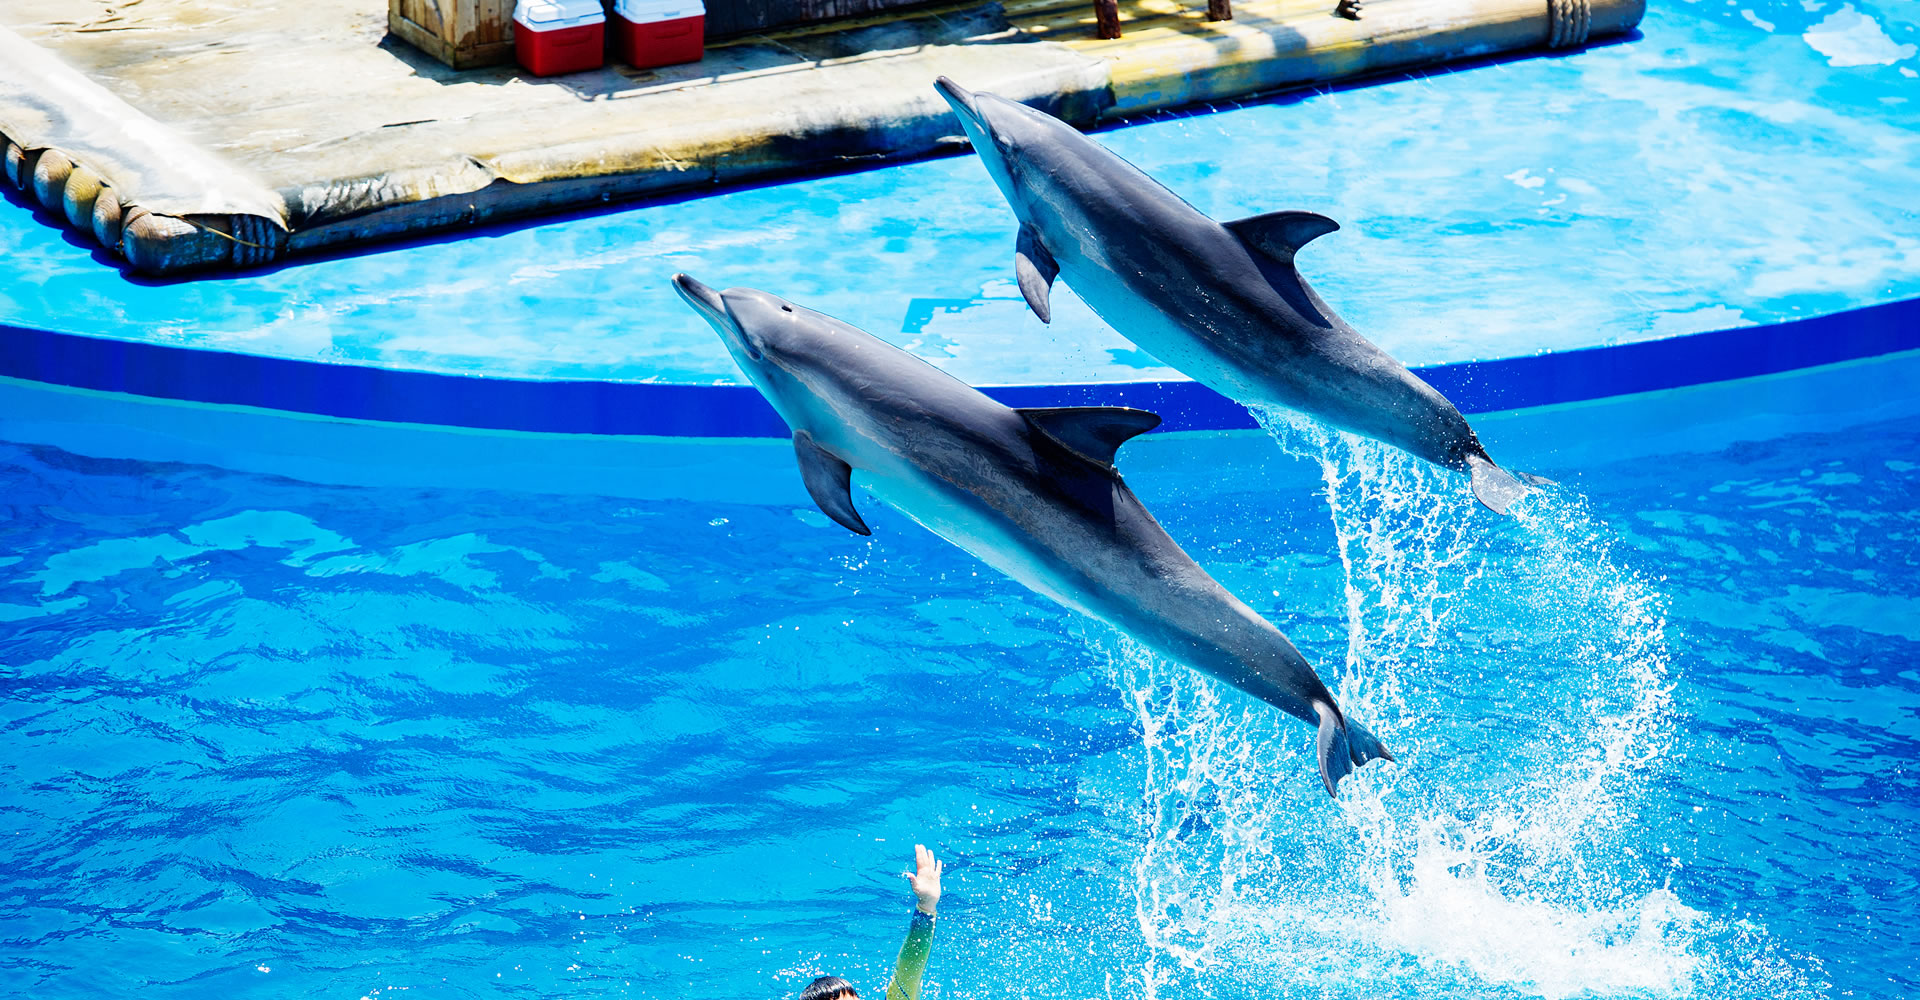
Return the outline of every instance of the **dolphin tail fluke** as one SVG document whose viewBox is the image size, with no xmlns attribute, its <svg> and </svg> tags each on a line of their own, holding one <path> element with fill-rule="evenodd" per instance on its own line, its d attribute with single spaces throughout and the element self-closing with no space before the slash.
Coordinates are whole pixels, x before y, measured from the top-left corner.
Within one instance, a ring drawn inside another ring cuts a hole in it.
<svg viewBox="0 0 1920 1000">
<path fill-rule="evenodd" d="M 1372 759 L 1393 761 L 1393 757 L 1379 740 L 1358 724 L 1347 720 L 1337 708 L 1325 703 L 1316 703 L 1314 707 L 1319 717 L 1317 745 L 1320 769 L 1324 784 L 1330 796 L 1335 795 L 1338 781 Z"/>
<path fill-rule="evenodd" d="M 1495 464 L 1484 455 L 1471 455 L 1467 460 L 1471 476 L 1471 487 L 1475 496 L 1481 503 L 1499 514 L 1507 514 L 1511 505 L 1529 493 L 1527 485 Z"/>
</svg>

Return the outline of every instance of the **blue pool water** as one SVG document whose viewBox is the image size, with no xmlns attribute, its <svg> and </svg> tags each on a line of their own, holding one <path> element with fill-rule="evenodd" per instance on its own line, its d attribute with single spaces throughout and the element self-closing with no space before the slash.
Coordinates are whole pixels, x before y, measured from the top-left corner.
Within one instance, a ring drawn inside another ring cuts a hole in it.
<svg viewBox="0 0 1920 1000">
<path fill-rule="evenodd" d="M 930 997 L 1904 997 L 1920 992 L 1913 900 L 1920 891 L 1920 505 L 1920 420 L 1905 417 L 1799 433 L 1752 421 L 1721 446 L 1609 459 L 1571 447 L 1532 467 L 1566 484 L 1503 521 L 1474 506 L 1457 479 L 1276 417 L 1272 434 L 1183 440 L 1240 454 L 1229 462 L 1155 464 L 1131 483 L 1204 566 L 1289 632 L 1401 762 L 1367 767 L 1330 803 L 1319 789 L 1305 728 L 1064 613 L 867 498 L 872 539 L 849 536 L 799 504 L 632 501 L 505 491 L 327 487 L 196 466 L 92 460 L 45 447 L 0 445 L 0 829 L 0 958 L 12 992 L 31 996 L 652 997 L 789 995 L 826 970 L 877 991 L 907 919 L 910 845 L 924 841 L 950 860 Z M 1283 447 L 1287 476 L 1257 475 Z"/>
<path fill-rule="evenodd" d="M 910 844 L 926 841 L 951 861 L 929 997 L 1904 997 L 1920 994 L 1920 775 L 1920 436 L 1910 355 L 1825 373 L 1818 393 L 1783 378 L 1539 414 L 1476 417 L 1503 461 L 1565 482 L 1506 522 L 1477 509 L 1454 479 L 1274 416 L 1267 435 L 1148 436 L 1121 453 L 1133 486 L 1198 560 L 1292 635 L 1401 763 L 1369 766 L 1329 803 L 1312 772 L 1307 729 L 1072 618 L 868 499 L 872 539 L 848 537 L 805 503 L 784 444 L 491 437 L 156 404 L 0 383 L 0 467 L 0 963 L 10 991 L 32 996 L 778 997 L 831 970 L 876 991 L 905 925 Z M 1412 364 L 1501 357 L 1783 320 L 1920 296 L 1919 22 L 1910 3 L 1656 3 L 1636 40 L 1561 56 L 1502 62 L 1112 128 L 1103 140 L 1221 218 L 1286 207 L 1325 210 L 1347 227 L 1316 246 L 1309 274 L 1349 319 Z M 666 273 L 761 285 L 854 320 L 975 382 L 1064 382 L 1173 377 L 1061 293 L 1055 327 L 1038 327 L 1006 280 L 1011 224 L 975 160 L 953 158 L 534 224 L 214 280 L 141 285 L 113 273 L 13 200 L 0 208 L 0 323 L 168 344 L 427 370 L 708 383 L 737 379 L 715 339 L 667 295 Z M 188 457 L 205 464 L 99 459 L 100 454 Z"/>
</svg>

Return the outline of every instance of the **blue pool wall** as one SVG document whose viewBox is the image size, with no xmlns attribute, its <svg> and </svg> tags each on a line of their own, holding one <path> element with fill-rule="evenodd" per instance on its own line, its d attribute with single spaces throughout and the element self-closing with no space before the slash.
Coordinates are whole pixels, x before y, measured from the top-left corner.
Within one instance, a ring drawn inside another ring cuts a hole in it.
<svg viewBox="0 0 1920 1000">
<path fill-rule="evenodd" d="M 190 464 L 336 486 L 497 490 L 655 500 L 811 506 L 785 437 L 689 437 L 518 432 L 317 416 L 248 406 L 199 404 L 0 377 L 0 440 L 50 447 L 91 459 Z M 1667 461 L 1672 456 L 1715 451 L 1756 434 L 1817 433 L 1900 419 L 1920 419 L 1920 350 L 1774 374 L 1474 416 L 1474 427 L 1497 460 L 1515 469 L 1538 472 L 1580 488 L 1588 464 L 1632 459 Z M 1152 504 L 1204 499 L 1249 477 L 1272 488 L 1316 488 L 1318 465 L 1287 455 L 1260 430 L 1160 431 L 1134 439 L 1121 450 L 1118 465 L 1135 491 Z"/>
<path fill-rule="evenodd" d="M 61 386 L 179 401 L 242 406 L 345 419 L 522 432 L 716 438 L 788 436 L 789 430 L 756 390 L 748 386 L 482 377 L 308 361 L 81 336 L 0 324 L 0 376 Z M 1772 374 L 1920 349 L 1920 300 L 1907 300 L 1803 320 L 1586 349 L 1416 368 L 1415 372 L 1469 414 L 1542 407 Z M 1241 405 L 1189 380 L 983 387 L 988 394 L 1010 406 L 1133 406 L 1161 413 L 1166 431 L 1238 430 L 1257 426 Z"/>
</svg>

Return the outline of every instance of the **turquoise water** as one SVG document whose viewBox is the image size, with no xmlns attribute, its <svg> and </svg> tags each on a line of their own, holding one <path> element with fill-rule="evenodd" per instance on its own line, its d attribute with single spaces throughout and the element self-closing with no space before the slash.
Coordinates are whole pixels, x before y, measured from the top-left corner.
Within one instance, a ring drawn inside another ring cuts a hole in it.
<svg viewBox="0 0 1920 1000">
<path fill-rule="evenodd" d="M 1652 3 L 1638 39 L 1584 51 L 1408 74 L 1357 87 L 1260 101 L 1102 131 L 1097 137 L 1221 220 L 1287 208 L 1322 211 L 1344 226 L 1302 255 L 1302 269 L 1348 321 L 1409 365 L 1504 357 L 1777 321 L 1920 296 L 1920 100 L 1920 17 L 1913 3 L 1777 0 L 1749 3 Z M 671 295 L 665 277 L 683 270 L 712 284 L 763 287 L 886 336 L 977 385 L 1178 378 L 1101 323 L 1064 288 L 1050 329 L 1028 315 L 1010 279 L 1014 221 L 976 159 L 969 156 L 723 193 L 714 197 L 454 234 L 458 237 L 209 282 L 133 285 L 15 205 L 0 205 L 0 323 L 275 355 L 448 371 L 713 383 L 738 377 L 716 339 Z"/>
<path fill-rule="evenodd" d="M 1570 448 L 1534 469 L 1568 483 L 1505 521 L 1478 510 L 1456 479 L 1276 418 L 1278 445 L 1301 455 L 1282 484 L 1238 461 L 1135 475 L 1134 488 L 1206 567 L 1291 634 L 1401 761 L 1365 769 L 1330 803 L 1319 789 L 1306 728 L 1071 617 L 869 499 L 870 540 L 844 534 L 809 507 L 560 497 L 505 491 L 326 487 L 195 466 L 91 460 L 45 447 L 0 446 L 0 811 L 6 818 L 0 957 L 14 991 L 31 996 L 779 996 L 831 971 L 876 992 L 907 921 L 910 844 L 925 841 L 949 860 L 932 997 L 1899 997 L 1920 991 L 1915 927 L 1920 743 L 1920 423 L 1909 419 L 1785 435 L 1754 422 L 1728 446 L 1607 461 Z M 1223 442 L 1270 457 L 1277 444 L 1251 434 Z"/>
<path fill-rule="evenodd" d="M 117 452 L 181 454 L 175 423 L 227 428 L 226 448 L 285 476 L 88 457 L 33 443 L 0 444 L 0 961 L 13 991 L 32 996 L 787 996 L 824 971 L 877 991 L 906 922 L 909 846 L 925 841 L 950 860 L 930 997 L 1902 997 L 1919 994 L 1920 829 L 1920 420 L 1869 410 L 1899 395 L 1911 358 L 1849 368 L 1815 401 L 1768 380 L 1724 389 L 1709 413 L 1665 398 L 1616 404 L 1565 441 L 1542 437 L 1601 411 L 1574 407 L 1495 449 L 1567 484 L 1505 522 L 1477 509 L 1454 480 L 1274 416 L 1271 434 L 1142 441 L 1121 454 L 1135 489 L 1204 566 L 1288 631 L 1402 762 L 1365 769 L 1332 804 L 1317 787 L 1306 730 L 1062 612 L 868 499 L 871 540 L 844 535 L 803 502 L 782 447 L 661 445 L 445 435 L 176 408 L 149 422 L 137 404 L 5 387 L 0 423 Z M 1773 321 L 1920 294 L 1915 20 L 1911 4 L 1656 4 L 1635 41 L 1135 124 L 1099 135 L 1217 217 L 1312 207 L 1347 225 L 1315 246 L 1309 274 L 1350 320 L 1412 364 L 1500 356 Z M 147 286 L 118 276 L 12 202 L 0 206 L 0 322 L 304 358 L 517 374 L 734 381 L 717 341 L 666 292 L 672 270 L 766 287 L 856 321 L 979 383 L 1167 377 L 1060 290 L 1053 331 L 1027 317 L 1007 277 L 1011 224 L 973 159 L 955 158 L 523 226 L 211 281 Z M 596 467 L 641 454 L 618 489 L 646 500 L 596 495 Z"/>
</svg>

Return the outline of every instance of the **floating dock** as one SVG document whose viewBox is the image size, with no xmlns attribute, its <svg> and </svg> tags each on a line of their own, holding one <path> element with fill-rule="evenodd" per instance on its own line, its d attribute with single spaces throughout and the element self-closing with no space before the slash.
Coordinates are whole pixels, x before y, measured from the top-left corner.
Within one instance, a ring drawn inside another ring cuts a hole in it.
<svg viewBox="0 0 1920 1000">
<path fill-rule="evenodd" d="M 8 5 L 0 29 L 0 145 L 7 178 L 68 224 L 150 276 L 256 266 L 301 253 L 612 201 L 927 155 L 965 142 L 930 83 L 939 75 L 1041 107 L 1082 127 L 1182 106 L 1529 48 L 1568 47 L 1631 30 L 1644 15 L 1643 0 L 1378 0 L 1356 22 L 1333 16 L 1331 0 L 1242 0 L 1230 21 L 1205 21 L 1205 6 L 1146 0 L 1120 3 L 1122 39 L 1098 40 L 1087 0 L 947 5 L 737 38 L 710 47 L 701 63 L 644 72 L 618 66 L 543 80 L 509 68 L 453 71 L 387 33 L 387 10 L 375 0 L 316 0 L 296 5 L 256 2 L 211 10 L 193 0 L 153 0 L 81 13 L 68 0 L 22 0 Z"/>
</svg>

